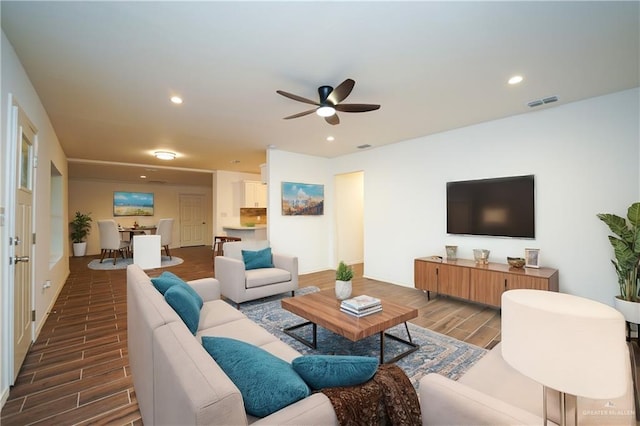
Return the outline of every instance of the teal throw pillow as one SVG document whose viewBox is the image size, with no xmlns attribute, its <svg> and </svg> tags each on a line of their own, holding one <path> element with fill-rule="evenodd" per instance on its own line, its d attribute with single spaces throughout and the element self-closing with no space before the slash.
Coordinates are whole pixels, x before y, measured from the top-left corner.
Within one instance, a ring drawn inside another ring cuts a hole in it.
<svg viewBox="0 0 640 426">
<path fill-rule="evenodd" d="M 273 268 L 272 255 L 271 248 L 269 247 L 264 249 L 256 251 L 252 251 L 242 250 L 242 254 L 245 265 L 245 270 L 248 270 L 262 268 Z"/>
<path fill-rule="evenodd" d="M 304 380 L 312 389 L 321 389 L 330 387 L 353 386 L 363 383 L 371 379 L 375 374 L 379 364 L 376 357 L 354 356 L 324 355 L 308 355 L 295 358 L 292 362 L 292 367 Z"/>
<path fill-rule="evenodd" d="M 183 321 L 189 330 L 195 335 L 198 329 L 200 316 L 200 308 L 191 294 L 182 286 L 178 285 L 174 285 L 167 289 L 164 295 L 166 302 L 173 308 Z"/>
<path fill-rule="evenodd" d="M 241 392 L 247 414 L 259 417 L 264 417 L 308 396 L 311 392 L 306 384 L 289 363 L 256 346 L 230 338 L 202 336 L 202 344 L 207 351 Z"/>
<path fill-rule="evenodd" d="M 155 278 L 151 278 L 151 281 L 154 286 L 160 293 L 164 295 L 169 288 L 175 285 L 182 286 L 194 299 L 197 303 L 200 310 L 203 305 L 203 300 L 201 297 L 192 287 L 179 277 L 172 273 L 165 270 L 160 276 Z"/>
</svg>

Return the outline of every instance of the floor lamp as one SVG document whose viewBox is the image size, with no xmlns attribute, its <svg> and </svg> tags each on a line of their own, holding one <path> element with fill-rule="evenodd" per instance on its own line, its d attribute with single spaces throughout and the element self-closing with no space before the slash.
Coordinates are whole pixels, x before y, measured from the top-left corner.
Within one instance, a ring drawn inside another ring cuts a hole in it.
<svg viewBox="0 0 640 426">
<path fill-rule="evenodd" d="M 566 394 L 595 399 L 617 398 L 625 394 L 630 379 L 626 365 L 629 355 L 625 337 L 625 320 L 621 313 L 612 307 L 586 298 L 555 292 L 523 289 L 504 292 L 502 296 L 502 355 L 506 362 L 521 373 L 543 385 L 543 400 L 544 424 L 547 425 L 547 389 L 554 389 L 560 393 L 560 425 L 566 425 Z M 576 398 L 575 421 L 577 426 L 578 411 Z"/>
</svg>

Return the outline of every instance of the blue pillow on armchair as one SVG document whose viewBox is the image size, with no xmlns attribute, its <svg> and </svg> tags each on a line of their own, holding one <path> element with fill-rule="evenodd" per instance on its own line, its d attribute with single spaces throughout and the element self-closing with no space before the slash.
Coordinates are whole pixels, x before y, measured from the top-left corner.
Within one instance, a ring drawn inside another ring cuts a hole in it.
<svg viewBox="0 0 640 426">
<path fill-rule="evenodd" d="M 245 265 L 245 270 L 257 269 L 262 268 L 273 268 L 272 256 L 271 247 L 266 248 L 261 250 L 255 251 L 242 250 L 242 254 Z"/>
</svg>

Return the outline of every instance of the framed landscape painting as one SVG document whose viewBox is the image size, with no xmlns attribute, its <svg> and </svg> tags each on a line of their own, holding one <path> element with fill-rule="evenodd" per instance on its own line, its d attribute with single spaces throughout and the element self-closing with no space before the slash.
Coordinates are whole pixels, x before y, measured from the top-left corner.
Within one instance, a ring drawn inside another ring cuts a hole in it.
<svg viewBox="0 0 640 426">
<path fill-rule="evenodd" d="M 324 205 L 324 185 L 316 184 L 311 184 L 284 182 L 282 184 L 282 215 L 323 215 Z"/>
<path fill-rule="evenodd" d="M 113 212 L 114 216 L 154 216 L 154 193 L 149 193 L 114 191 L 113 208 Z"/>
</svg>

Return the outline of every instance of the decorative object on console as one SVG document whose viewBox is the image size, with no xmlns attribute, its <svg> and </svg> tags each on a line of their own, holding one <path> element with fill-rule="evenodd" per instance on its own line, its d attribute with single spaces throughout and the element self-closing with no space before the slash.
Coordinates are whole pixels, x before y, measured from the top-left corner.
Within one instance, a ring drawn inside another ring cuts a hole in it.
<svg viewBox="0 0 640 426">
<path fill-rule="evenodd" d="M 547 416 L 547 393 L 552 389 L 560 392 L 560 425 L 566 425 L 566 394 L 595 399 L 617 398 L 625 394 L 631 377 L 628 368 L 629 353 L 625 339 L 625 322 L 621 313 L 609 306 L 592 300 L 568 294 L 527 289 L 505 291 L 502 295 L 502 356 L 506 362 L 521 373 L 543 385 L 543 408 L 545 420 Z M 579 411 L 576 401 L 574 412 L 576 425 Z"/>
<path fill-rule="evenodd" d="M 457 260 L 457 246 L 453 245 L 447 245 L 445 246 L 447 259 L 453 261 Z"/>
<path fill-rule="evenodd" d="M 525 266 L 529 268 L 539 268 L 540 263 L 539 262 L 539 249 L 527 248 L 525 250 Z"/>
<path fill-rule="evenodd" d="M 476 263 L 481 264 L 488 264 L 488 260 L 490 252 L 489 250 L 485 249 L 474 249 L 473 251 L 474 255 L 474 259 Z"/>
<path fill-rule="evenodd" d="M 351 295 L 352 291 L 352 287 L 353 269 L 345 264 L 344 261 L 340 261 L 340 262 L 336 271 L 336 280 L 335 289 L 336 297 L 341 300 L 348 299 Z"/>
<path fill-rule="evenodd" d="M 524 258 L 516 257 L 507 257 L 507 261 L 510 266 L 516 268 L 521 268 L 525 266 L 526 261 Z"/>
</svg>

